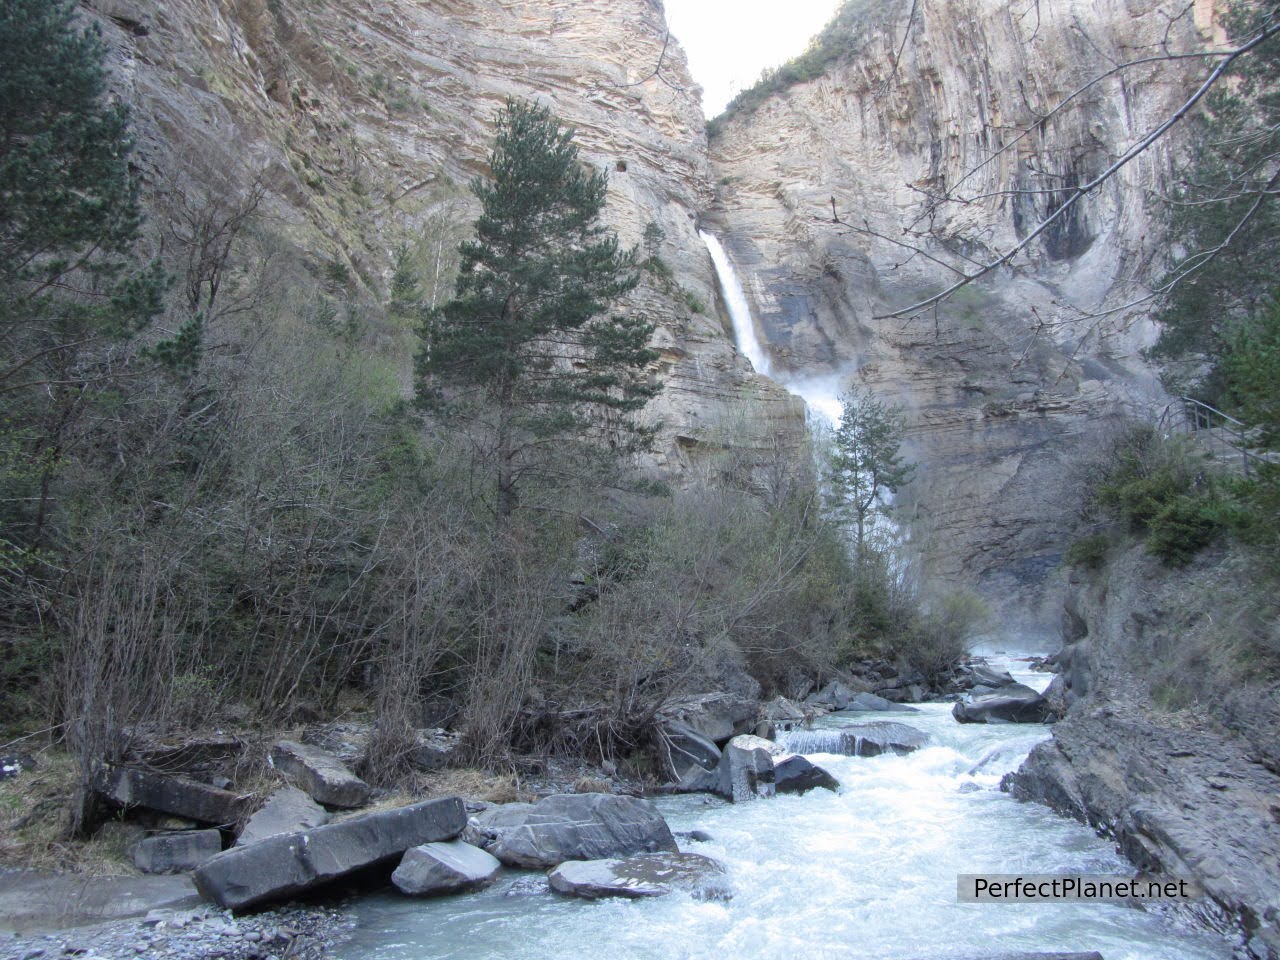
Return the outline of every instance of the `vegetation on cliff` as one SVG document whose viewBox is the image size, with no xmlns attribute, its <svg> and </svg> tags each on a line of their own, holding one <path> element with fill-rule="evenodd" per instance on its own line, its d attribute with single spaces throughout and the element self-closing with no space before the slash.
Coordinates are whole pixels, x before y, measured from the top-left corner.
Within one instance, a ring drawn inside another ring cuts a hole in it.
<svg viewBox="0 0 1280 960">
<path fill-rule="evenodd" d="M 6 245 L 1 368 L 15 387 L 1 389 L 3 552 L 0 557 L 0 687 L 6 733 L 70 749 L 80 794 L 68 801 L 75 829 L 93 826 L 92 783 L 104 765 L 123 759 L 137 737 L 204 725 L 278 725 L 356 713 L 375 722 L 360 772 L 389 785 L 408 770 L 419 727 L 441 724 L 469 732 L 460 760 L 513 769 L 529 751 L 629 760 L 644 775 L 656 709 L 676 695 L 738 684 L 789 693 L 866 653 L 910 656 L 920 638 L 954 624 L 921 618 L 917 592 L 891 573 L 852 564 L 840 526 L 824 518 L 806 451 L 744 451 L 730 442 L 706 452 L 673 490 L 634 456 L 636 434 L 619 428 L 652 392 L 645 320 L 615 320 L 608 308 L 618 292 L 663 280 L 598 230 L 602 177 L 578 171 L 571 142 L 537 109 L 521 115 L 544 140 L 574 198 L 525 218 L 532 197 L 499 180 L 476 187 L 484 215 L 448 265 L 402 252 L 387 283 L 285 239 L 262 210 L 263 185 L 229 178 L 172 194 L 150 189 L 150 222 L 141 222 L 124 114 L 105 94 L 101 46 L 64 3 L 37 6 L 47 30 L 17 34 L 26 48 L 10 62 L 43 67 L 67 52 L 72 99 L 5 96 L 4 180 L 0 230 Z M 504 477 L 495 470 L 491 413 L 532 397 L 537 407 L 508 407 L 515 442 L 539 453 Z M 411 350 L 387 351 L 416 339 L 425 389 L 439 386 L 441 403 L 418 409 L 404 388 Z M 523 323 L 507 353 L 486 339 L 495 316 Z M 493 163 L 528 146 L 510 112 Z M 80 145 L 43 177 L 19 173 L 53 156 L 64 134 Z M 587 434 L 611 450 L 609 470 L 584 469 Z M 513 368 L 537 384 L 536 396 L 500 387 Z M 523 313 L 494 315 L 515 289 L 532 291 Z M 437 310 L 439 286 L 461 266 L 453 301 Z M 455 417 L 466 386 L 486 396 Z M 466 223 L 449 222 L 440 235 L 466 233 Z"/>
</svg>

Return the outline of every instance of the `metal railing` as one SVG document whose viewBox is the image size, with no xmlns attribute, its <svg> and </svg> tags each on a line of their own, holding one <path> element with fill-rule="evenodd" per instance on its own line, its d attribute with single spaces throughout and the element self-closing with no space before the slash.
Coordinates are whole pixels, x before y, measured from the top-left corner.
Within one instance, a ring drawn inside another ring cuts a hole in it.
<svg viewBox="0 0 1280 960">
<path fill-rule="evenodd" d="M 1180 395 L 1167 407 L 1161 418 L 1162 424 L 1181 428 L 1199 443 L 1208 455 L 1231 469 L 1237 469 L 1247 476 L 1264 463 L 1275 462 L 1275 455 L 1258 450 L 1256 442 L 1250 435 L 1250 428 L 1239 420 L 1209 405 L 1190 397 Z"/>
</svg>

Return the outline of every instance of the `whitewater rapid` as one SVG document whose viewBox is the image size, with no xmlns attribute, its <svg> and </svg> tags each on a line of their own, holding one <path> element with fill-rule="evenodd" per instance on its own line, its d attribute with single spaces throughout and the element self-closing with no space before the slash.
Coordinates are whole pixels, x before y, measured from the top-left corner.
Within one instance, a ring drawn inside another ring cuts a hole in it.
<svg viewBox="0 0 1280 960">
<path fill-rule="evenodd" d="M 582 901 L 549 894 L 542 874 L 509 871 L 497 885 L 481 893 L 421 901 L 384 893 L 358 901 L 355 937 L 336 952 L 343 960 L 557 960 L 604 957 L 649 960 L 948 960 L 1007 952 L 1098 950 L 1106 960 L 1229 960 L 1226 942 L 1155 912 L 1114 904 L 977 904 L 956 902 L 956 875 L 963 873 L 1063 873 L 1132 875 L 1132 869 L 1103 838 L 1037 804 L 1017 802 L 997 789 L 1001 776 L 1017 767 L 1033 745 L 1050 734 L 1046 726 L 956 724 L 946 704 L 925 704 L 918 713 L 873 714 L 825 721 L 836 725 L 887 717 L 929 733 L 930 744 L 911 755 L 868 758 L 810 755 L 842 782 L 839 794 L 823 790 L 736 805 L 699 794 L 657 800 L 674 831 L 706 830 L 712 842 L 682 844 L 683 848 L 714 857 L 726 866 L 734 897 L 726 902 L 700 902 L 682 893 L 646 901 Z M 1043 686 L 1044 674 L 1025 674 L 1021 677 Z"/>
</svg>

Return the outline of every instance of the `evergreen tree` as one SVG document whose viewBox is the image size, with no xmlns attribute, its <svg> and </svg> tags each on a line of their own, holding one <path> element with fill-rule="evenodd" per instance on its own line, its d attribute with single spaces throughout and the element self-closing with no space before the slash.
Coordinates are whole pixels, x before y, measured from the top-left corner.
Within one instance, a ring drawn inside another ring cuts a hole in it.
<svg viewBox="0 0 1280 960">
<path fill-rule="evenodd" d="M 660 388 L 643 370 L 657 355 L 647 347 L 653 324 L 608 313 L 609 305 L 637 285 L 636 252 L 622 250 L 616 237 L 598 222 L 606 197 L 606 177 L 581 166 L 571 130 L 564 130 L 547 109 L 512 98 L 499 116 L 496 140 L 489 158 L 490 175 L 471 184 L 483 208 L 472 239 L 459 246 L 461 261 L 453 297 L 422 324 L 423 346 L 418 355 L 419 391 L 423 400 L 447 399 L 451 410 L 469 409 L 487 430 L 499 516 L 510 516 L 518 502 L 522 478 L 572 460 L 588 445 L 619 457 L 646 445 L 653 432 L 638 426 L 632 417 Z"/>
<path fill-rule="evenodd" d="M 1159 313 L 1163 331 L 1152 353 L 1159 357 L 1207 360 L 1210 372 L 1194 389 L 1209 402 L 1225 403 L 1231 392 L 1221 358 L 1241 318 L 1264 316 L 1277 288 L 1275 265 L 1280 249 L 1280 206 L 1276 202 L 1280 179 L 1280 36 L 1275 36 L 1238 61 L 1208 98 L 1203 113 L 1195 118 L 1194 147 L 1176 182 L 1169 209 L 1167 240 L 1173 249 L 1186 252 L 1175 259 L 1168 279 L 1179 278 Z M 1239 0 L 1228 7 L 1224 20 L 1233 43 L 1253 35 L 1280 16 L 1274 4 L 1251 0 Z"/>
<path fill-rule="evenodd" d="M 834 434 L 829 464 L 828 497 L 832 513 L 839 521 L 853 525 L 857 551 L 861 555 L 865 550 L 869 522 L 876 513 L 885 510 L 881 497 L 886 493 L 894 493 L 911 479 L 915 467 L 902 461 L 900 446 L 905 427 L 902 408 L 887 406 L 870 394 L 855 389 L 843 395 L 841 420 Z"/>
<path fill-rule="evenodd" d="M 128 167 L 131 148 L 126 107 L 106 102 L 105 47 L 96 29 L 80 29 L 75 23 L 77 5 L 71 0 L 0 0 L 0 185 L 0 484 L 7 492 L 5 503 L 34 505 L 9 508 L 4 519 L 10 533 L 28 527 L 31 541 L 39 541 L 51 481 L 65 452 L 75 422 L 87 405 L 86 391 L 104 385 L 111 375 L 102 345 L 131 335 L 159 312 L 165 283 L 157 264 L 139 264 L 132 252 L 142 222 L 135 184 Z"/>
</svg>

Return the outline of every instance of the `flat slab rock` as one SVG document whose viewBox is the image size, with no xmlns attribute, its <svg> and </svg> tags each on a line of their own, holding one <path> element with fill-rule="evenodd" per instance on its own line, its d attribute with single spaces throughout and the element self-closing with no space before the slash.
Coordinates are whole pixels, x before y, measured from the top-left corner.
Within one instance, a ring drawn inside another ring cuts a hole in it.
<svg viewBox="0 0 1280 960">
<path fill-rule="evenodd" d="M 157 909 L 179 910 L 194 909 L 202 904 L 189 876 L 182 875 L 88 879 L 80 876 L 48 874 L 31 871 L 0 871 L 0 931 L 13 931 L 20 934 L 143 916 Z"/>
<path fill-rule="evenodd" d="M 141 807 L 208 824 L 229 825 L 237 822 L 244 808 L 246 800 L 235 793 L 184 778 L 164 775 L 131 768 L 118 767 L 107 769 L 98 775 L 94 786 L 102 796 L 115 805 L 126 808 Z"/>
<path fill-rule="evenodd" d="M 565 862 L 549 872 L 548 881 L 552 889 L 560 893 L 591 899 L 618 897 L 633 899 L 663 896 L 678 890 L 687 890 L 700 899 L 729 899 L 729 892 L 724 880 L 724 868 L 717 861 L 699 854 L 662 852 L 617 859 Z"/>
<path fill-rule="evenodd" d="M 225 908 L 239 909 L 286 898 L 321 885 L 360 869 L 392 861 L 413 846 L 456 838 L 467 824 L 464 804 L 459 798 L 446 798 L 364 815 L 297 833 L 274 836 L 246 846 L 234 847 L 211 859 L 192 875 L 201 895 Z"/>
<path fill-rule="evenodd" d="M 508 866 L 530 869 L 549 869 L 569 860 L 591 860 L 660 851 L 677 852 L 676 842 L 665 820 L 651 801 L 631 797 L 602 794 L 561 794 L 547 797 L 535 803 L 512 803 L 485 810 L 473 817 L 467 828 L 466 840 L 487 851 Z"/>
<path fill-rule="evenodd" d="M 144 838 L 132 846 L 131 855 L 134 863 L 143 873 L 155 874 L 188 872 L 195 869 L 222 851 L 221 831 L 214 829 L 177 831 Z"/>
<path fill-rule="evenodd" d="M 402 893 L 415 896 L 428 896 L 476 890 L 491 884 L 501 871 L 501 862 L 486 851 L 459 840 L 430 843 L 408 849 L 392 876 L 392 882 Z"/>
<path fill-rule="evenodd" d="M 330 814 L 302 790 L 291 786 L 278 789 L 258 811 L 251 816 L 235 842 L 235 846 L 243 846 L 260 841 L 272 836 L 297 832 L 325 825 L 330 821 Z"/>
<path fill-rule="evenodd" d="M 278 741 L 270 752 L 270 760 L 274 768 L 301 788 L 317 802 L 326 806 L 347 809 L 362 807 L 370 801 L 371 788 L 351 771 L 337 756 L 317 747 L 290 741 Z"/>
</svg>

